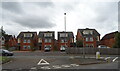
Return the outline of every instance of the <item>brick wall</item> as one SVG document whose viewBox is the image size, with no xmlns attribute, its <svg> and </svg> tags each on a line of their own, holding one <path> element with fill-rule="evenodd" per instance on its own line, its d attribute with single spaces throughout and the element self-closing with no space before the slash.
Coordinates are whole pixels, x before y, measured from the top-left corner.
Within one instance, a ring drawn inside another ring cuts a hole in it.
<svg viewBox="0 0 120 71">
<path fill-rule="evenodd" d="M 113 38 L 109 39 L 103 40 L 101 42 L 101 45 L 105 45 L 112 48 L 115 42 L 115 39 Z"/>
</svg>

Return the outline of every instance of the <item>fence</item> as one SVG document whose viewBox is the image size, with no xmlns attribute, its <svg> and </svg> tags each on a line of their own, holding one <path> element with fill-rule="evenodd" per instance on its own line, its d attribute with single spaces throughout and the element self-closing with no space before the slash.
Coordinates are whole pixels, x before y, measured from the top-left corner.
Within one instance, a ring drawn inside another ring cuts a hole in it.
<svg viewBox="0 0 120 71">
<path fill-rule="evenodd" d="M 83 54 L 83 50 L 86 55 L 87 54 L 95 54 L 98 50 L 101 54 L 112 55 L 120 55 L 119 51 L 120 49 L 120 48 L 89 48 L 85 47 L 84 50 L 83 48 L 79 48 L 71 47 L 72 48 L 67 48 L 66 51 L 67 54 Z"/>
</svg>

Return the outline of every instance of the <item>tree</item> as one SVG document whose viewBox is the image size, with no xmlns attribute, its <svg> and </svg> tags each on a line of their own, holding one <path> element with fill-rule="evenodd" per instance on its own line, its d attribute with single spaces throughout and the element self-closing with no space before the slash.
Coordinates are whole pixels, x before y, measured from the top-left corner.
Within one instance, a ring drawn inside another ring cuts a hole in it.
<svg viewBox="0 0 120 71">
<path fill-rule="evenodd" d="M 83 41 L 81 40 L 77 40 L 76 43 L 77 47 L 83 47 Z"/>
<path fill-rule="evenodd" d="M 5 34 L 7 33 L 3 30 L 3 25 L 1 28 L 1 32 L 2 36 L 5 36 L 9 34 Z"/>
<path fill-rule="evenodd" d="M 113 48 L 120 48 L 120 32 L 118 32 L 115 36 L 115 45 L 114 43 Z"/>
</svg>

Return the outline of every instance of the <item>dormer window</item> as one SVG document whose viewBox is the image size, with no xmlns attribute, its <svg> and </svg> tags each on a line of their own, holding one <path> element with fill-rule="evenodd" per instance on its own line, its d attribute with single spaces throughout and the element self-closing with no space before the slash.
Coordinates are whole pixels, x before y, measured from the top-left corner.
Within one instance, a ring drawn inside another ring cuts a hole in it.
<svg viewBox="0 0 120 71">
<path fill-rule="evenodd" d="M 28 34 L 24 34 L 24 37 L 32 37 L 32 34 L 28 33 L 30 34 L 26 33 Z"/>
<path fill-rule="evenodd" d="M 89 34 L 89 31 L 83 31 L 84 36 L 85 34 Z"/>
<path fill-rule="evenodd" d="M 62 33 L 61 32 L 60 37 L 68 37 L 68 34 L 66 33 Z"/>
<path fill-rule="evenodd" d="M 52 37 L 52 33 L 44 33 L 44 37 Z"/>
</svg>

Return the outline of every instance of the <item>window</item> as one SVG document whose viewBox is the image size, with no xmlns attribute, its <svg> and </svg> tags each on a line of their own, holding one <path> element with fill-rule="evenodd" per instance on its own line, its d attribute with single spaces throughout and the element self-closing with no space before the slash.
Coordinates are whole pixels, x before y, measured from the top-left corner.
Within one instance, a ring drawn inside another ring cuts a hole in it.
<svg viewBox="0 0 120 71">
<path fill-rule="evenodd" d="M 46 40 L 45 38 L 45 42 L 48 42 L 47 38 Z"/>
<path fill-rule="evenodd" d="M 97 41 L 100 41 L 99 36 L 97 36 Z"/>
<path fill-rule="evenodd" d="M 24 49 L 28 48 L 24 45 L 23 48 Z"/>
<path fill-rule="evenodd" d="M 52 37 L 52 33 L 44 33 L 44 37 Z"/>
<path fill-rule="evenodd" d="M 41 43 L 42 41 L 41 37 L 40 39 L 39 37 L 38 42 Z"/>
<path fill-rule="evenodd" d="M 89 34 L 89 31 L 85 30 L 84 32 L 83 30 L 83 34 Z"/>
<path fill-rule="evenodd" d="M 51 47 L 51 45 L 45 45 L 45 47 Z"/>
<path fill-rule="evenodd" d="M 73 37 L 70 41 L 72 44 L 74 42 L 73 39 L 74 41 Z"/>
<path fill-rule="evenodd" d="M 62 33 L 61 32 L 60 37 L 68 37 L 68 34 L 66 33 Z"/>
<path fill-rule="evenodd" d="M 28 33 L 30 34 L 26 33 L 28 34 L 24 34 L 24 37 L 32 37 L 32 34 Z"/>
<path fill-rule="evenodd" d="M 61 43 L 64 43 L 64 41 L 65 40 L 61 39 Z"/>
<path fill-rule="evenodd" d="M 86 43 L 86 47 L 89 47 L 88 43 L 87 45 Z"/>
<path fill-rule="evenodd" d="M 50 43 L 51 41 L 51 39 L 45 39 L 46 44 L 47 43 Z"/>
<path fill-rule="evenodd" d="M 31 42 L 30 39 L 26 42 L 30 43 Z"/>
<path fill-rule="evenodd" d="M 88 37 L 86 37 L 86 41 L 88 41 Z"/>
<path fill-rule="evenodd" d="M 90 41 L 93 41 L 93 37 L 90 37 Z"/>
<path fill-rule="evenodd" d="M 26 40 L 24 40 L 23 43 L 26 43 Z"/>
<path fill-rule="evenodd" d="M 67 45 L 61 45 L 61 47 L 67 47 Z"/>
<path fill-rule="evenodd" d="M 18 38 L 18 43 L 20 43 L 20 38 Z"/>
<path fill-rule="evenodd" d="M 49 42 L 51 42 L 51 39 L 49 39 Z"/>
<path fill-rule="evenodd" d="M 61 39 L 61 43 L 64 43 L 68 41 L 65 39 Z"/>
<path fill-rule="evenodd" d="M 29 47 L 28 45 L 28 49 L 31 49 L 30 45 Z"/>
<path fill-rule="evenodd" d="M 89 47 L 94 47 L 93 44 L 90 44 Z"/>
<path fill-rule="evenodd" d="M 3 45 L 5 43 L 3 39 L 2 42 Z"/>
<path fill-rule="evenodd" d="M 93 31 L 90 31 L 90 34 L 93 34 Z"/>
</svg>

